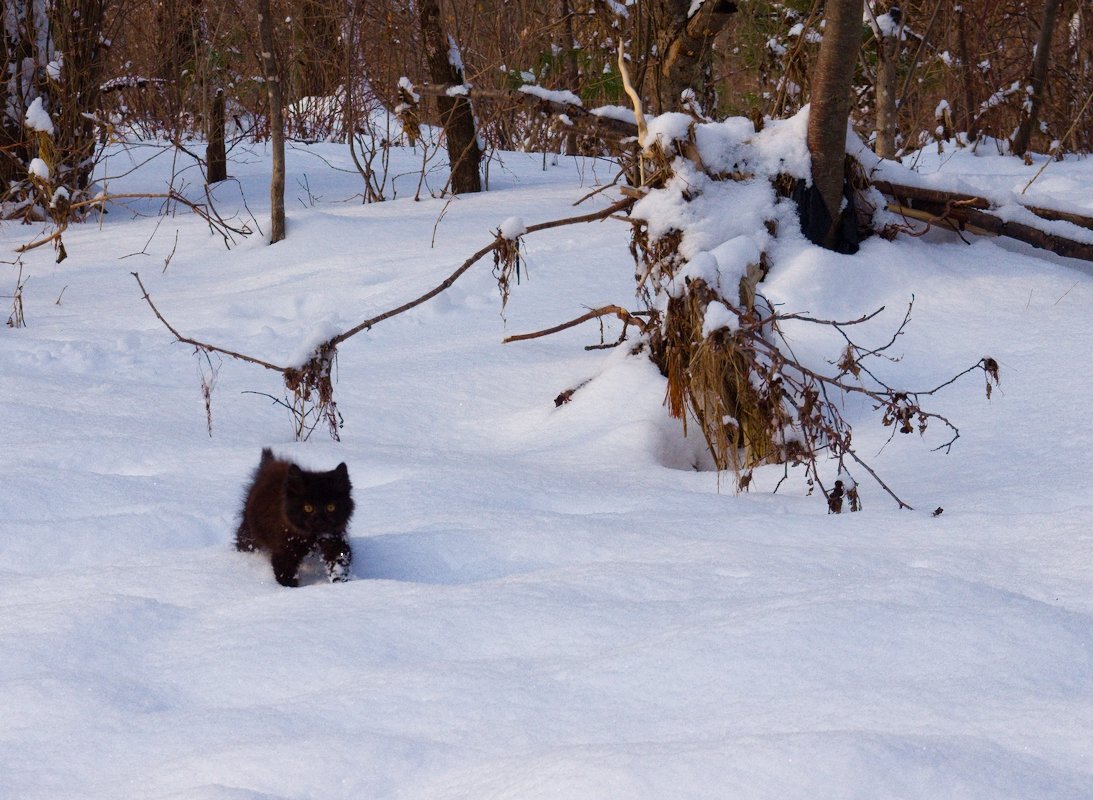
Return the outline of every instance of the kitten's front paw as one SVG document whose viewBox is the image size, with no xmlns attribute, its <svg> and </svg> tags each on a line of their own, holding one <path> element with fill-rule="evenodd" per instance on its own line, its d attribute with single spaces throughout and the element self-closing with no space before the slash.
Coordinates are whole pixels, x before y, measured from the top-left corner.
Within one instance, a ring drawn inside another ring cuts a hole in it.
<svg viewBox="0 0 1093 800">
<path fill-rule="evenodd" d="M 332 561 L 326 563 L 327 571 L 330 582 L 334 583 L 341 582 L 348 582 L 351 578 L 350 569 L 350 559 L 347 557 L 340 557 Z"/>
</svg>

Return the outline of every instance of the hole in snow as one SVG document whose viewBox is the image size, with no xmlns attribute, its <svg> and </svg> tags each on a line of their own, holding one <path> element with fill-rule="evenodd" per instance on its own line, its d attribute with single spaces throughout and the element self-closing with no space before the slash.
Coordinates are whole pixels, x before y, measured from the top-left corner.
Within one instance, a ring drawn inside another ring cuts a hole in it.
<svg viewBox="0 0 1093 800">
<path fill-rule="evenodd" d="M 504 548 L 491 540 L 485 541 L 471 532 L 420 532 L 389 534 L 351 540 L 354 556 L 352 571 L 355 578 L 387 580 L 442 585 L 461 585 L 500 579 L 533 571 L 541 566 L 520 560 L 514 552 L 504 552 Z"/>
</svg>

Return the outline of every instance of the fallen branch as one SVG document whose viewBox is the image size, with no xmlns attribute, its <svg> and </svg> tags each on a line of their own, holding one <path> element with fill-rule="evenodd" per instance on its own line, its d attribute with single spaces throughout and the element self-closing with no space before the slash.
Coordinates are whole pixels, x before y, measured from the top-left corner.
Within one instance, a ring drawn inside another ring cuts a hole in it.
<svg viewBox="0 0 1093 800">
<path fill-rule="evenodd" d="M 626 309 L 616 305 L 610 305 L 591 310 L 577 318 L 543 330 L 524 334 L 511 335 L 501 341 L 506 344 L 517 341 L 523 341 L 548 336 L 579 325 L 590 320 L 607 316 L 615 316 L 627 325 L 634 324 L 644 334 L 647 323 Z"/>
<path fill-rule="evenodd" d="M 457 88 L 473 101 L 505 102 L 513 106 L 518 106 L 550 116 L 564 115 L 570 124 L 581 133 L 597 136 L 613 143 L 638 136 L 636 123 L 596 113 L 579 105 L 560 100 L 560 93 L 534 93 L 529 91 L 484 89 L 471 86 Z M 421 95 L 436 97 L 446 96 L 449 90 L 456 87 L 432 84 L 413 87 Z"/>
<path fill-rule="evenodd" d="M 444 281 L 426 293 L 396 308 L 365 320 L 347 331 L 334 337 L 327 341 L 327 345 L 336 346 L 362 331 L 371 329 L 374 325 L 410 310 L 426 302 L 446 290 L 473 265 L 490 253 L 506 245 L 509 241 L 497 234 L 493 242 L 483 247 L 470 257 Z M 584 215 L 540 223 L 527 227 L 526 234 L 563 226 L 605 219 L 632 206 L 635 200 L 627 197 L 599 211 Z"/>
<path fill-rule="evenodd" d="M 47 244 L 60 242 L 63 234 L 67 228 L 67 222 L 50 234 L 38 240 L 28 243 L 16 248 L 15 253 L 22 254 Z"/>
<path fill-rule="evenodd" d="M 280 373 L 292 400 L 282 403 L 293 413 L 297 440 L 306 439 L 321 422 L 326 422 L 332 438 L 337 439 L 342 420 L 333 398 L 332 372 L 337 356 L 337 346 L 362 331 L 423 304 L 448 288 L 473 265 L 491 252 L 511 251 L 518 240 L 505 239 L 498 230 L 493 241 L 475 253 L 439 285 L 415 299 L 366 320 L 358 325 L 319 344 L 303 365 L 294 367 L 281 366 L 252 356 L 185 336 L 166 319 L 153 302 L 138 273 L 132 272 L 145 300 L 157 318 L 179 342 L 191 345 L 201 354 L 217 353 Z M 630 207 L 636 201 L 625 198 L 599 211 L 579 216 L 529 225 L 523 235 L 562 226 L 606 219 Z M 206 407 L 209 408 L 209 393 L 205 391 Z"/>
<path fill-rule="evenodd" d="M 980 234 L 984 233 L 1012 238 L 1065 257 L 1093 261 L 1093 245 L 1082 242 L 1023 223 L 1003 220 L 991 212 L 993 205 L 987 198 L 939 189 L 903 185 L 885 181 L 876 181 L 873 185 L 882 192 L 896 199 L 893 210 L 906 216 L 930 223 L 942 222 L 957 230 Z M 1093 218 L 1078 214 L 1022 204 L 1023 208 L 1045 221 L 1066 222 L 1093 231 Z"/>
<path fill-rule="evenodd" d="M 288 369 L 257 358 L 221 347 L 203 342 L 183 335 L 171 325 L 161 313 L 152 300 L 141 279 L 138 272 L 130 273 L 136 280 L 141 290 L 143 298 L 153 311 L 155 315 L 161 322 L 175 337 L 178 342 L 191 345 L 199 350 L 207 353 L 214 352 L 239 360 L 254 364 L 284 374 Z"/>
<path fill-rule="evenodd" d="M 1064 257 L 1093 261 L 1093 245 L 1079 242 L 1043 231 L 1036 227 L 1013 221 L 1005 221 L 993 215 L 973 209 L 968 209 L 962 212 L 968 223 L 996 234 L 1016 239 L 1038 248 L 1045 249 Z"/>
</svg>

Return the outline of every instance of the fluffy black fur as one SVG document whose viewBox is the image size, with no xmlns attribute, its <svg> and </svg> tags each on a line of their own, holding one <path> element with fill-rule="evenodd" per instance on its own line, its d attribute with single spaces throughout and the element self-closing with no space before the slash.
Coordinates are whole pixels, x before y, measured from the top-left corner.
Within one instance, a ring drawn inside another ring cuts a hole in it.
<svg viewBox="0 0 1093 800">
<path fill-rule="evenodd" d="M 354 509 L 347 467 L 343 462 L 329 472 L 314 472 L 302 469 L 292 462 L 276 458 L 269 448 L 265 448 L 246 496 L 236 537 L 236 548 L 241 551 L 265 550 L 269 553 L 275 577 L 281 585 L 293 587 L 298 585 L 298 573 L 301 562 L 314 548 L 320 552 L 331 582 L 348 581 L 352 553 L 346 537 L 347 527 Z"/>
</svg>

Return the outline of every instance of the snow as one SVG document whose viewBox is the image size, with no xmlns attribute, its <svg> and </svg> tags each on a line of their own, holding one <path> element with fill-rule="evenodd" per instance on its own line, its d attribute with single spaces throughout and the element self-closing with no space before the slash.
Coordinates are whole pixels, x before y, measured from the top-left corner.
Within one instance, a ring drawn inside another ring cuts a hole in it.
<svg viewBox="0 0 1093 800">
<path fill-rule="evenodd" d="M 779 120 L 768 120 L 763 129 L 754 137 L 758 151 L 757 156 L 764 170 L 772 174 L 782 173 L 792 177 L 811 181 L 811 159 L 807 149 L 805 137 L 807 127 L 809 106 L 807 105 L 791 118 Z"/>
<path fill-rule="evenodd" d="M 344 319 L 340 314 L 335 312 L 314 324 L 311 330 L 301 338 L 300 342 L 287 358 L 277 362 L 285 366 L 297 368 L 303 367 L 314 356 L 316 349 L 344 331 L 352 327 L 354 321 Z"/>
<path fill-rule="evenodd" d="M 629 11 L 625 5 L 617 0 L 606 0 L 606 4 L 613 14 L 618 17 L 627 18 L 629 17 Z"/>
<path fill-rule="evenodd" d="M 503 346 L 507 333 L 541 330 L 608 302 L 634 307 L 628 224 L 608 221 L 525 236 L 527 278 L 514 288 L 503 321 L 489 263 L 476 265 L 439 297 L 341 344 L 335 372 L 342 441 L 293 442 L 288 412 L 258 394 L 283 394 L 277 373 L 214 357 L 213 436 L 208 436 L 198 371 L 209 368 L 156 321 L 129 272 L 138 271 L 163 314 L 184 334 L 275 361 L 334 329 L 391 309 L 439 284 L 511 214 L 536 223 L 594 210 L 615 199 L 609 190 L 571 207 L 616 171 L 602 162 L 506 153 L 487 194 L 412 202 L 419 153 L 391 150 L 399 200 L 369 205 L 342 202 L 360 190 L 345 147 L 322 143 L 288 150 L 289 238 L 270 247 L 258 233 L 229 250 L 196 216 L 158 216 L 160 200 L 137 198 L 63 234 L 68 258 L 59 265 L 47 246 L 22 254 L 26 328 L 0 328 L 5 460 L 0 461 L 0 697 L 0 797 L 161 800 L 548 798 L 842 798 L 1083 800 L 1093 795 L 1093 431 L 1088 422 L 1090 313 L 1093 283 L 1088 267 L 1009 241 L 933 231 L 922 238 L 869 239 L 854 257 L 825 252 L 806 243 L 760 181 L 708 184 L 689 205 L 662 197 L 649 216 L 711 213 L 689 241 L 697 261 L 720 271 L 718 246 L 742 236 L 765 245 L 773 266 L 762 291 L 784 310 L 847 320 L 884 305 L 886 312 L 853 332 L 865 346 L 885 343 L 914 295 L 914 315 L 884 376 L 930 387 L 988 353 L 1002 362 L 1002 384 L 988 403 L 977 378 L 966 378 L 934 398 L 963 434 L 950 455 L 932 452 L 940 432 L 891 441 L 867 406 L 846 402 L 860 452 L 917 511 L 899 511 L 868 478 L 860 480 L 864 511 L 831 517 L 795 471 L 773 496 L 783 468 L 760 468 L 751 494 L 734 495 L 663 408 L 664 381 L 650 362 L 623 349 L 584 351 L 600 339 L 597 324 Z M 358 508 L 351 529 L 354 581 L 330 586 L 315 571 L 298 590 L 279 587 L 261 556 L 234 552 L 231 543 L 241 492 L 265 445 L 316 470 L 348 463 Z M 919 179 L 1008 196 L 1040 169 L 1003 156 L 932 149 L 918 158 Z M 240 144 L 230 169 L 240 182 L 214 190 L 221 216 L 268 218 L 268 152 Z M 161 192 L 172 161 L 114 147 L 97 179 L 115 193 Z M 1028 199 L 1088 210 L 1093 160 L 1067 157 L 1029 187 Z M 747 135 L 709 130 L 709 152 L 799 163 L 787 122 L 764 130 L 776 159 Z M 787 322 L 797 356 L 820 363 L 839 354 L 840 338 Z M 2 223 L 0 246 L 8 254 L 43 230 Z M 761 243 L 762 217 L 774 209 L 780 236 Z M 295 202 L 292 188 L 305 173 L 316 203 Z M 9 263 L 0 279 L 13 288 L 19 271 Z M 571 401 L 555 408 L 554 397 L 575 386 Z"/>
<path fill-rule="evenodd" d="M 448 62 L 457 72 L 461 77 L 464 73 L 464 65 L 460 49 L 458 44 L 453 36 L 449 34 L 448 39 L 449 48 L 448 53 Z"/>
<path fill-rule="evenodd" d="M 712 333 L 724 329 L 734 331 L 739 328 L 739 316 L 720 301 L 712 301 L 707 306 L 703 321 L 703 337 L 708 336 Z"/>
<path fill-rule="evenodd" d="M 519 87 L 517 91 L 537 97 L 541 99 L 565 105 L 570 105 L 578 107 L 582 107 L 582 101 L 577 95 L 570 91 L 566 90 L 549 90 L 539 86 L 530 84 L 525 84 Z M 631 120 L 634 118 L 631 112 Z"/>
<path fill-rule="evenodd" d="M 399 88 L 406 92 L 407 95 L 416 103 L 420 102 L 420 95 L 417 93 L 413 84 L 408 77 L 404 76 L 399 79 L 398 84 Z"/>
<path fill-rule="evenodd" d="M 502 238 L 508 240 L 513 241 L 524 235 L 528 230 L 522 218 L 517 216 L 513 216 L 505 219 L 498 228 L 499 232 Z"/>
<path fill-rule="evenodd" d="M 608 106 L 602 106 L 591 109 L 589 113 L 598 116 L 619 121 L 627 122 L 633 124 L 635 121 L 635 110 L 631 107 L 610 105 Z M 651 119 L 651 117 L 646 118 Z"/>
<path fill-rule="evenodd" d="M 47 163 L 41 158 L 36 157 L 31 159 L 28 166 L 28 173 L 44 181 L 49 181 L 51 172 Z"/>
<path fill-rule="evenodd" d="M 52 135 L 54 131 L 54 126 L 51 117 L 45 110 L 43 106 L 43 100 L 40 96 L 32 101 L 25 114 L 25 124 L 31 130 L 42 132 L 48 135 Z"/>
<path fill-rule="evenodd" d="M 889 11 L 876 17 L 876 24 L 882 38 L 886 38 L 896 36 L 902 36 L 901 25 L 897 20 Z"/>
<path fill-rule="evenodd" d="M 864 168 L 873 176 L 903 184 L 958 192 L 984 197 L 996 207 L 992 213 L 1006 220 L 1020 222 L 1075 241 L 1093 245 L 1093 232 L 1070 222 L 1051 222 L 1036 218 L 1025 207 L 1030 206 L 1093 216 L 1093 196 L 1088 191 L 1089 170 L 1088 159 L 1070 155 L 1060 164 L 1047 155 L 1034 155 L 1031 166 L 1024 164 L 1022 160 L 987 154 L 998 152 L 994 144 L 984 140 L 974 147 L 961 146 L 956 143 L 943 143 L 940 150 L 935 146 L 904 158 L 902 163 L 876 160 L 859 140 L 855 147 L 847 147 L 850 152 L 865 156 Z"/>
<path fill-rule="evenodd" d="M 674 152 L 674 142 L 678 140 L 684 141 L 688 139 L 690 127 L 694 123 L 694 119 L 691 115 L 680 112 L 669 112 L 655 117 L 648 122 L 646 141 L 641 143 L 647 147 L 656 142 L 668 153 Z"/>
</svg>

